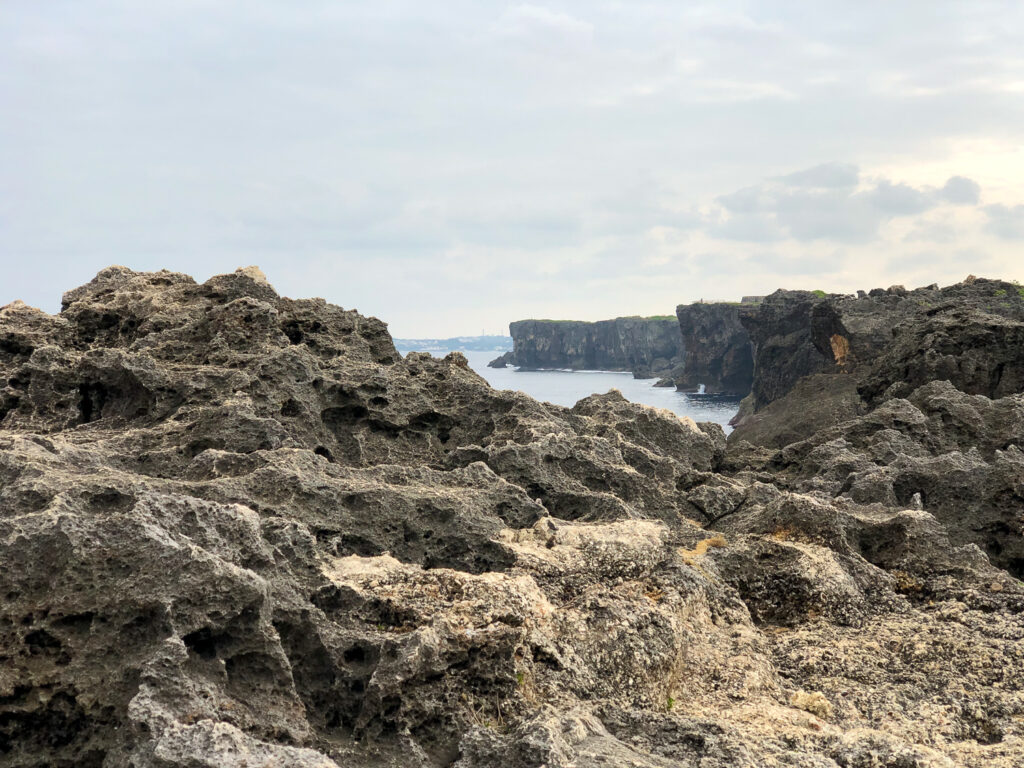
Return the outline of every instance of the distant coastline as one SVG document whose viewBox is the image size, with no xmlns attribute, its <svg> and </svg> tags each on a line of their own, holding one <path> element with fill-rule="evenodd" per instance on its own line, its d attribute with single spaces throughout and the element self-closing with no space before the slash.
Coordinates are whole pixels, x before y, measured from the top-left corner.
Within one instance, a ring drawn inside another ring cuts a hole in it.
<svg viewBox="0 0 1024 768">
<path fill-rule="evenodd" d="M 463 336 L 440 339 L 394 339 L 395 349 L 404 354 L 411 351 L 429 352 L 431 353 L 457 351 L 491 351 L 502 352 L 511 350 L 513 346 L 513 340 L 511 336 L 496 335 L 481 335 L 479 336 Z"/>
</svg>

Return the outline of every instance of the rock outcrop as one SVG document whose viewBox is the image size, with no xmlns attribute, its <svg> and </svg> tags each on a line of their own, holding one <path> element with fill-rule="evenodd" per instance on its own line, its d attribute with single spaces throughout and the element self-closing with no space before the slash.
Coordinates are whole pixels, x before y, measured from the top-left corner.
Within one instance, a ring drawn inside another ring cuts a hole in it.
<svg viewBox="0 0 1024 768">
<path fill-rule="evenodd" d="M 653 378 L 671 372 L 682 360 L 681 338 L 676 317 L 625 317 L 595 322 L 540 320 L 522 320 L 511 323 L 509 327 L 513 342 L 513 351 L 491 362 L 496 367 L 512 365 L 528 370 L 558 369 L 630 371 L 638 378 Z"/>
<path fill-rule="evenodd" d="M 751 393 L 754 365 L 752 344 L 747 330 L 740 320 L 740 314 L 755 311 L 756 303 L 698 303 L 677 306 L 676 312 L 682 338 L 683 362 L 673 382 L 680 391 L 696 391 L 703 385 L 707 393 L 719 393 L 743 397 Z"/>
<path fill-rule="evenodd" d="M 742 410 L 735 439 L 749 439 L 780 447 L 795 437 L 792 426 L 803 419 L 811 429 L 803 434 L 804 438 L 827 423 L 827 411 L 833 411 L 832 421 L 842 421 L 894 397 L 904 397 L 929 381 L 946 380 L 965 393 L 997 398 L 1024 390 L 1024 289 L 1009 282 L 974 278 L 946 288 L 932 286 L 908 291 L 900 285 L 851 296 L 804 291 L 777 291 L 752 310 L 739 316 L 754 345 L 754 374 L 750 398 Z M 805 393 L 792 393 L 799 381 L 822 375 L 832 378 L 832 386 L 819 387 L 819 396 L 810 404 Z M 770 418 L 753 416 L 774 403 Z M 809 406 L 821 416 L 810 420 L 802 411 Z M 782 433 L 771 436 L 771 424 L 778 424 Z M 847 396 L 853 387 L 857 393 L 856 403 Z"/>
<path fill-rule="evenodd" d="M 993 400 L 981 395 L 967 395 L 946 381 L 933 381 L 914 390 L 908 398 L 893 398 L 866 414 L 819 431 L 811 438 L 789 444 L 773 459 L 776 483 L 788 481 L 791 487 L 867 504 L 923 509 L 934 515 L 958 540 L 975 544 L 995 563 L 1021 578 L 1024 574 L 1024 454 L 1020 449 L 1024 434 L 1024 393 Z"/>
<path fill-rule="evenodd" d="M 497 369 L 500 368 L 505 368 L 513 364 L 514 354 L 512 350 L 508 350 L 498 357 L 492 360 L 488 363 L 488 367 Z"/>
<path fill-rule="evenodd" d="M 110 268 L 66 296 L 58 317 L 15 303 L 0 311 L 0 762 L 9 766 L 533 768 L 794 766 L 803 768 L 1017 766 L 1024 760 L 1024 585 L 1018 580 L 1024 427 L 1020 395 L 970 395 L 935 381 L 782 451 L 727 445 L 721 428 L 627 401 L 613 391 L 564 408 L 490 388 L 460 356 L 398 355 L 383 323 L 321 301 L 282 299 L 253 267 L 198 284 L 186 275 Z"/>
</svg>

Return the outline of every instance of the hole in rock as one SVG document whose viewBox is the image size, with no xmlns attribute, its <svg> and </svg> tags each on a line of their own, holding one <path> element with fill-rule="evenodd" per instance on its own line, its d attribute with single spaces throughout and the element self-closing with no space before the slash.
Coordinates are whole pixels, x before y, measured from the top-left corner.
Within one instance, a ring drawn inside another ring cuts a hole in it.
<svg viewBox="0 0 1024 768">
<path fill-rule="evenodd" d="M 393 717 L 400 711 L 402 702 L 398 697 L 387 697 L 382 702 L 382 713 L 384 717 L 389 718 Z"/>
<path fill-rule="evenodd" d="M 94 383 L 82 383 L 79 388 L 80 399 L 79 403 L 80 423 L 88 423 L 101 418 L 103 409 L 107 399 L 107 390 L 102 384 Z"/>
<path fill-rule="evenodd" d="M 156 403 L 156 397 L 128 371 L 110 372 L 115 378 L 114 383 L 92 382 L 84 382 L 79 385 L 78 394 L 79 423 L 83 424 L 109 417 L 137 418 L 149 412 Z"/>
<path fill-rule="evenodd" d="M 1007 560 L 1006 568 L 1009 573 L 1018 579 L 1024 580 L 1024 558 L 1018 558 L 1011 558 Z"/>
<path fill-rule="evenodd" d="M 9 413 L 17 408 L 20 402 L 20 398 L 16 396 L 11 396 L 0 401 L 0 421 L 2 421 L 7 415 Z"/>
<path fill-rule="evenodd" d="M 30 755 L 33 759 L 30 764 L 60 768 L 101 768 L 106 753 L 96 746 L 90 745 L 89 740 L 99 740 L 114 724 L 113 713 L 105 709 L 88 713 L 73 696 L 60 690 L 45 702 L 27 710 L 7 712 L 0 716 L 0 763 L 6 765 L 3 755 Z"/>
<path fill-rule="evenodd" d="M 51 655 L 59 651 L 62 646 L 59 640 L 44 630 L 39 629 L 32 631 L 25 635 L 24 640 L 24 644 L 28 647 L 30 655 Z"/>
<path fill-rule="evenodd" d="M 54 623 L 55 626 L 75 632 L 87 632 L 90 630 L 95 614 L 90 611 L 80 613 L 67 615 L 57 619 Z"/>
<path fill-rule="evenodd" d="M 190 651 L 204 660 L 211 660 L 217 657 L 218 637 L 213 633 L 209 627 L 204 627 L 182 637 L 182 641 Z"/>
<path fill-rule="evenodd" d="M 287 399 L 282 405 L 280 409 L 280 415 L 287 417 L 296 417 L 302 414 L 302 409 L 298 402 L 293 399 Z"/>
<path fill-rule="evenodd" d="M 90 511 L 99 512 L 125 512 L 131 509 L 135 505 L 136 501 L 135 497 L 112 488 L 108 488 L 103 490 L 88 497 L 88 504 Z"/>
<path fill-rule="evenodd" d="M 305 622 L 293 623 L 281 620 L 273 622 L 290 661 L 295 688 L 305 705 L 308 719 L 314 727 L 336 733 L 351 733 L 362 707 L 367 683 L 373 671 L 370 665 L 341 667 L 323 645 L 315 628 Z"/>
<path fill-rule="evenodd" d="M 27 342 L 16 338 L 8 337 L 0 340 L 0 352 L 22 357 L 29 357 L 36 348 Z"/>
<path fill-rule="evenodd" d="M 367 656 L 366 649 L 360 646 L 354 646 L 344 651 L 343 658 L 346 663 L 355 664 L 362 664 L 366 662 Z"/>
<path fill-rule="evenodd" d="M 1004 735 L 1001 728 L 996 724 L 989 722 L 985 722 L 976 730 L 975 739 L 979 744 L 986 745 L 998 744 L 1003 741 Z"/>
</svg>

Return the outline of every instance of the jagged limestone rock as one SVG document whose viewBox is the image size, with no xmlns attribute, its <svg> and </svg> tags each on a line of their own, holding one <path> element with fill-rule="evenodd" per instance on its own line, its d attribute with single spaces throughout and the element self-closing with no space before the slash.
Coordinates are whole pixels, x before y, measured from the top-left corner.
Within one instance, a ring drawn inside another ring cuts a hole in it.
<svg viewBox="0 0 1024 768">
<path fill-rule="evenodd" d="M 1017 766 L 1024 756 L 1024 585 L 988 559 L 1013 570 L 1011 527 L 1021 499 L 1019 399 L 991 400 L 933 383 L 782 451 L 727 450 L 723 431 L 605 393 L 566 409 L 490 388 L 460 356 L 397 355 L 383 323 L 320 301 L 280 298 L 258 270 L 246 269 L 198 284 L 185 275 L 112 267 L 66 297 L 56 318 L 16 303 L 0 310 L 0 756 L 10 766 L 324 766 L 506 768 L 633 766 Z"/>
</svg>

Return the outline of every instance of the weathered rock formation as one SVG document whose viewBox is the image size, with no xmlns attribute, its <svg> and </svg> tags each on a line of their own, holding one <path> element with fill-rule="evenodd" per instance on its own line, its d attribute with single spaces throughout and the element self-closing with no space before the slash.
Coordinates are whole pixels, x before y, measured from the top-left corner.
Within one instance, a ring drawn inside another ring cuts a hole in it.
<svg viewBox="0 0 1024 768">
<path fill-rule="evenodd" d="M 513 364 L 513 360 L 514 354 L 512 350 L 508 350 L 498 357 L 490 361 L 487 365 L 491 368 L 505 368 Z"/>
<path fill-rule="evenodd" d="M 680 391 L 697 391 L 702 384 L 706 392 L 745 396 L 751 392 L 754 365 L 752 347 L 748 332 L 740 320 L 740 314 L 755 311 L 756 304 L 704 303 L 693 303 L 678 306 L 676 312 L 682 337 L 683 361 L 673 382 Z"/>
<path fill-rule="evenodd" d="M 787 445 L 773 460 L 776 483 L 788 479 L 792 487 L 804 491 L 815 491 L 861 503 L 927 509 L 959 540 L 976 544 L 997 564 L 1019 577 L 1024 576 L 1024 458 L 1021 447 L 1024 436 L 1024 394 L 992 400 L 982 395 L 967 395 L 946 381 L 933 381 L 914 390 L 907 398 L 892 398 L 868 413 L 823 430 L 808 439 Z"/>
<path fill-rule="evenodd" d="M 496 367 L 512 365 L 529 370 L 557 369 L 632 371 L 637 378 L 652 378 L 672 371 L 681 361 L 681 338 L 676 317 L 625 317 L 595 322 L 539 320 L 519 320 L 509 325 L 514 347 L 511 353 L 501 356 L 490 364 Z"/>
<path fill-rule="evenodd" d="M 285 300 L 252 268 L 197 284 L 185 275 L 113 268 L 68 295 L 58 317 L 16 303 L 0 310 L 0 759 L 4 766 L 533 768 L 790 766 L 800 768 L 1019 766 L 1024 758 L 1024 585 L 1006 570 L 1019 572 L 1024 426 L 1021 395 L 967 395 L 947 384 L 927 383 L 855 420 L 780 451 L 726 445 L 722 429 L 628 402 L 612 391 L 565 409 L 490 388 L 459 356 L 397 355 L 383 323 L 317 300 Z"/>
<path fill-rule="evenodd" d="M 802 420 L 808 425 L 804 438 L 823 426 L 857 415 L 891 397 L 906 396 L 928 381 L 946 380 L 965 393 L 998 397 L 1024 390 L 1024 298 L 1021 287 L 1000 280 L 973 279 L 941 289 L 934 285 L 909 292 L 900 286 L 847 296 L 805 291 L 777 291 L 740 318 L 754 345 L 754 373 L 751 395 L 742 412 L 735 439 L 748 439 L 780 446 L 794 438 L 793 425 Z M 801 393 L 792 392 L 800 381 L 819 375 L 836 377 L 819 379 L 818 396 L 809 402 L 806 382 Z M 754 415 L 774 403 L 771 419 Z M 770 436 L 771 424 L 778 424 L 783 433 Z M 856 398 L 848 397 L 855 388 Z"/>
</svg>

